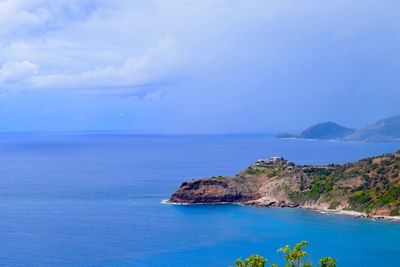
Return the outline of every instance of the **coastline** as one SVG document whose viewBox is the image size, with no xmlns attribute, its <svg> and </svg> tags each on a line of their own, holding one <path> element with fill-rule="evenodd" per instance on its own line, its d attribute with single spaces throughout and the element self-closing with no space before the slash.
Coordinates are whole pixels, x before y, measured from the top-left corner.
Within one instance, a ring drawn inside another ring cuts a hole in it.
<svg viewBox="0 0 400 267">
<path fill-rule="evenodd" d="M 400 223 L 400 216 L 394 216 L 372 215 L 368 214 L 368 213 L 349 210 L 330 209 L 322 207 L 318 207 L 315 205 L 308 205 L 304 206 L 291 207 L 287 206 L 282 207 L 278 206 L 274 206 L 272 207 L 278 208 L 294 208 L 306 210 L 316 212 L 323 214 L 328 214 L 349 216 L 355 218 L 360 218 L 376 220 L 381 220 L 393 222 Z M 226 202 L 206 203 L 208 202 L 200 203 L 182 203 L 172 202 L 168 199 L 165 199 L 159 202 L 162 204 L 171 205 L 188 206 L 211 205 L 233 205 L 246 206 L 250 206 L 258 208 L 267 208 L 271 207 L 271 206 L 252 204 L 237 202 Z"/>
<path fill-rule="evenodd" d="M 330 211 L 322 210 L 317 210 L 315 211 L 322 212 L 335 214 L 351 216 L 357 218 L 366 218 L 378 220 L 387 220 L 391 221 L 400 222 L 400 216 L 391 216 L 375 215 L 371 215 L 363 212 L 359 212 L 350 210 L 328 210 Z"/>
<path fill-rule="evenodd" d="M 357 218 L 366 218 L 378 220 L 388 220 L 393 221 L 400 222 L 400 216 L 396 216 L 380 215 L 373 214 L 346 209 L 329 209 L 327 205 L 314 205 L 316 204 L 312 205 L 299 206 L 299 208 L 316 211 L 317 212 L 330 214 L 334 214 L 350 216 Z"/>
<path fill-rule="evenodd" d="M 398 198 L 400 191 L 399 183 L 400 175 L 400 152 L 395 152 L 340 165 L 331 164 L 327 165 L 298 165 L 281 157 L 273 157 L 266 159 L 260 159 L 234 176 L 204 178 L 200 179 L 192 179 L 183 183 L 171 196 L 168 203 L 194 203 L 213 204 L 240 203 L 244 205 L 259 207 L 300 208 L 326 213 L 351 216 L 359 218 L 367 218 L 400 222 Z M 384 190 L 374 197 L 370 197 L 375 186 L 381 186 Z"/>
<path fill-rule="evenodd" d="M 392 216 L 376 215 L 372 215 L 364 212 L 360 212 L 351 210 L 337 210 L 321 209 L 306 207 L 301 207 L 301 206 L 297 208 L 318 212 L 324 214 L 330 214 L 341 215 L 350 216 L 354 218 L 361 218 L 377 220 L 382 220 L 396 222 L 400 223 L 400 216 Z"/>
</svg>

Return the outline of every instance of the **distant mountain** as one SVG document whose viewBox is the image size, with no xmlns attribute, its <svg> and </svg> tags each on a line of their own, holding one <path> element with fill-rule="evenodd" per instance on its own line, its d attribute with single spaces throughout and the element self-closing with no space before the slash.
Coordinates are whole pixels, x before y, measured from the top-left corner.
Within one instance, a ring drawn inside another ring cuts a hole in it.
<svg viewBox="0 0 400 267">
<path fill-rule="evenodd" d="M 345 127 L 333 122 L 323 122 L 310 127 L 303 131 L 300 135 L 296 135 L 288 133 L 281 133 L 276 136 L 279 138 L 293 138 L 316 139 L 342 139 L 354 133 L 356 130 Z"/>
<path fill-rule="evenodd" d="M 362 140 L 374 142 L 387 141 L 400 141 L 400 116 L 392 116 L 394 117 L 387 118 L 379 121 L 362 129 L 358 130 L 342 139 L 346 140 L 355 140 L 357 141 Z"/>
<path fill-rule="evenodd" d="M 306 129 L 300 134 L 300 138 L 313 139 L 339 139 L 352 134 L 356 131 L 353 129 L 347 128 L 333 122 L 324 122 L 315 125 Z"/>
<path fill-rule="evenodd" d="M 286 133 L 282 133 L 277 135 L 278 138 L 294 138 L 317 139 L 326 139 L 352 141 L 384 142 L 395 141 L 400 141 L 400 116 L 394 116 L 389 118 L 383 119 L 364 128 L 356 130 L 345 127 L 333 122 L 325 122 L 317 124 L 306 129 L 299 135 L 295 135 Z"/>
</svg>

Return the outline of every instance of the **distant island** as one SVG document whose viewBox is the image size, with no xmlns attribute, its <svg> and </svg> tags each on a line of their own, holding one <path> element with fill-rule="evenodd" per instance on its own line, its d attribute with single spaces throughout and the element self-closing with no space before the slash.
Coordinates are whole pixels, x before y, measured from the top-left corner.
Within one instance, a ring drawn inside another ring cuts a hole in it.
<svg viewBox="0 0 400 267">
<path fill-rule="evenodd" d="M 298 138 L 311 139 L 332 140 L 355 141 L 380 142 L 396 142 L 400 141 L 400 116 L 394 116 L 376 122 L 362 129 L 353 129 L 345 127 L 333 122 L 325 122 L 317 124 L 308 128 L 298 135 L 286 133 L 281 133 L 276 136 L 279 138 Z"/>
<path fill-rule="evenodd" d="M 252 165 L 232 177 L 223 176 L 201 179 L 196 179 L 184 182 L 168 201 L 172 203 L 237 203 L 262 207 L 295 207 L 312 209 L 327 212 L 345 213 L 356 216 L 400 219 L 400 151 L 398 152 L 364 159 L 357 162 L 340 165 L 297 165 L 281 157 L 276 157 L 258 160 Z"/>
</svg>

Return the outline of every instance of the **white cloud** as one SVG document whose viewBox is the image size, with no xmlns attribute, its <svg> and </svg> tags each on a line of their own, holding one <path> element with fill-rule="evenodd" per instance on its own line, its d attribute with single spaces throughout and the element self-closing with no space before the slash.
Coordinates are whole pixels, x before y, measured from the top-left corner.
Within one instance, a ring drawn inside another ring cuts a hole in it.
<svg viewBox="0 0 400 267">
<path fill-rule="evenodd" d="M 12 36 L 15 38 L 20 38 L 26 36 L 31 36 L 43 31 L 52 30 L 57 27 L 61 27 L 70 21 L 70 19 L 79 20 L 84 18 L 96 9 L 97 6 L 101 4 L 101 1 L 77 0 L 61 1 L 63 0 L 0 0 L 0 34 L 4 36 Z"/>
<path fill-rule="evenodd" d="M 10 62 L 28 62 L 37 67 L 34 71 L 23 65 L 26 69 L 22 76 L 6 74 L 0 75 L 0 87 L 7 81 L 13 81 L 13 85 L 7 84 L 8 90 L 33 89 L 84 91 L 135 94 L 143 94 L 144 89 L 163 84 L 173 82 L 189 73 L 213 75 L 215 69 L 230 71 L 234 66 L 245 71 L 252 66 L 256 66 L 261 75 L 270 69 L 275 69 L 286 64 L 292 66 L 291 58 L 301 57 L 301 53 L 290 56 L 302 44 L 312 44 L 313 37 L 322 35 L 334 38 L 350 38 L 356 33 L 369 31 L 370 25 L 383 25 L 387 31 L 396 24 L 396 10 L 390 11 L 380 1 L 370 0 L 349 2 L 344 0 L 328 3 L 309 0 L 298 2 L 281 0 L 277 1 L 185 0 L 114 1 L 96 0 L 0 0 L 0 65 L 6 65 Z M 388 12 L 384 19 L 381 15 L 383 10 Z"/>
<path fill-rule="evenodd" d="M 1 66 L 0 71 L 0 84 L 3 83 L 8 83 L 18 81 L 20 81 L 37 74 L 39 69 L 39 66 L 32 63 L 28 61 L 8 61 Z"/>
<path fill-rule="evenodd" d="M 62 90 L 79 91 L 109 94 L 113 91 L 119 94 L 133 94 L 137 92 L 142 95 L 145 87 L 159 86 L 172 81 L 183 63 L 183 54 L 178 47 L 178 41 L 167 33 L 162 32 L 155 34 L 150 38 L 147 37 L 153 34 L 151 29 L 147 32 L 143 32 L 144 28 L 152 19 L 147 13 L 143 15 L 142 4 L 138 4 L 138 10 L 132 9 L 137 4 L 133 3 L 126 6 L 131 12 L 126 13 L 124 3 L 117 1 L 115 5 L 105 1 L 59 1 L 35 0 L 31 1 L 19 0 L 0 0 L 0 64 L 6 61 L 4 70 L 0 80 L 0 88 L 11 90 Z M 27 69 L 26 62 L 41 66 L 40 71 L 25 71 L 23 75 L 10 74 L 8 62 L 25 62 L 23 66 Z M 13 85 L 3 83 L 13 79 Z M 141 20 L 143 24 L 137 24 L 135 20 Z"/>
<path fill-rule="evenodd" d="M 138 87 L 156 83 L 162 83 L 170 79 L 171 72 L 177 68 L 181 62 L 182 58 L 177 48 L 177 42 L 172 38 L 168 37 L 163 39 L 154 47 L 149 49 L 139 57 L 129 57 L 121 65 L 108 65 L 77 73 L 67 74 L 43 74 L 35 75 L 30 78 L 30 82 L 32 88 L 43 89 L 58 89 L 81 90 L 93 90 L 105 93 L 110 90 L 121 89 L 133 91 Z"/>
</svg>

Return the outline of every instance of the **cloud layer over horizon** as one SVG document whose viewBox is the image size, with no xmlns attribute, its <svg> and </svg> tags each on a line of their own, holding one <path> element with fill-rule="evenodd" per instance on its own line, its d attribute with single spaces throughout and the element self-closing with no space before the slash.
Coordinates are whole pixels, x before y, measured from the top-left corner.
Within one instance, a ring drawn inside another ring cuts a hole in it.
<svg viewBox="0 0 400 267">
<path fill-rule="evenodd" d="M 400 96 L 399 80 L 400 60 L 400 3 L 392 0 L 366 0 L 325 2 L 314 0 L 293 1 L 283 0 L 259 1 L 219 0 L 151 1 L 25 0 L 0 0 L 0 131 L 19 130 L 116 130 L 123 129 L 144 132 L 189 133 L 222 133 L 273 132 L 281 130 L 296 130 L 318 121 L 333 120 L 351 127 L 359 127 L 380 118 L 400 113 L 397 102 Z"/>
</svg>

